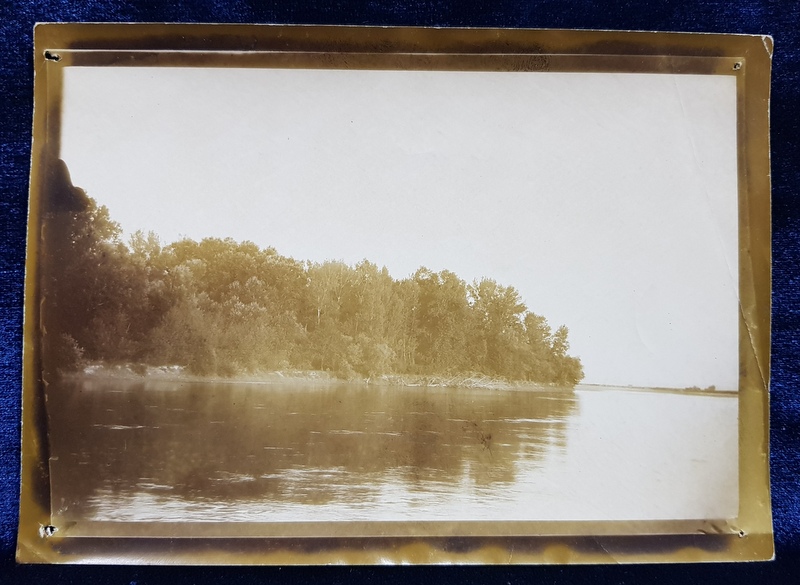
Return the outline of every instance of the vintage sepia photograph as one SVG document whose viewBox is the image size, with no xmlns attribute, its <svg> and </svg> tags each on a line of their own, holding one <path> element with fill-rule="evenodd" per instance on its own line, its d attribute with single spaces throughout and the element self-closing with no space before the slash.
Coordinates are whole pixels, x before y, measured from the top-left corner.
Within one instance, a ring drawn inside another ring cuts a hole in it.
<svg viewBox="0 0 800 585">
<path fill-rule="evenodd" d="M 274 536 L 298 534 L 292 526 L 358 526 L 346 534 L 470 535 L 501 522 L 515 527 L 515 534 L 537 534 L 542 526 L 648 526 L 659 522 L 724 527 L 740 514 L 740 206 L 737 67 L 724 74 L 620 71 L 497 70 L 291 65 L 83 64 L 59 63 L 60 102 L 43 152 L 38 269 L 40 364 L 46 405 L 51 529 L 82 536 L 180 535 L 230 533 L 254 525 Z"/>
<path fill-rule="evenodd" d="M 65 70 L 60 162 L 64 213 L 54 216 L 44 244 L 53 268 L 44 281 L 47 339 L 46 372 L 58 379 L 47 388 L 55 439 L 53 501 L 63 519 L 179 521 L 665 519 L 728 518 L 737 515 L 738 245 L 734 77 L 726 76 L 536 73 L 74 67 Z"/>
</svg>

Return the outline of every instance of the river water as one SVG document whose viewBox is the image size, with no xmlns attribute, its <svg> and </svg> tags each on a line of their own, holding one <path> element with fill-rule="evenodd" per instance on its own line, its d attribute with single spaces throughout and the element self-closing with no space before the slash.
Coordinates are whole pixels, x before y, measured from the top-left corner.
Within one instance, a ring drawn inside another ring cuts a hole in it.
<svg viewBox="0 0 800 585">
<path fill-rule="evenodd" d="M 624 389 L 577 387 L 575 391 L 531 392 L 451 388 L 383 387 L 359 385 L 316 386 L 268 384 L 141 382 L 95 379 L 63 381 L 47 390 L 50 422 L 52 507 L 57 521 L 282 522 L 307 521 L 502 520 L 619 520 L 722 519 L 736 516 L 738 504 L 738 397 L 729 393 L 711 396 Z"/>
</svg>

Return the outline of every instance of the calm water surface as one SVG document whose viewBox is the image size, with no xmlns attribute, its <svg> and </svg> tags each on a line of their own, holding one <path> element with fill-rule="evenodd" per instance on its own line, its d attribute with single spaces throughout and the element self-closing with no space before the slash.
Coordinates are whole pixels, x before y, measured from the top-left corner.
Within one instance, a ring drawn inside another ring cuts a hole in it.
<svg viewBox="0 0 800 585">
<path fill-rule="evenodd" d="M 577 388 L 575 392 L 538 392 L 348 385 L 330 387 L 91 380 L 64 382 L 48 391 L 51 443 L 52 505 L 57 521 L 216 521 L 269 522 L 346 520 L 568 520 L 729 518 L 736 515 L 738 475 L 737 396 L 703 396 L 622 389 Z"/>
</svg>

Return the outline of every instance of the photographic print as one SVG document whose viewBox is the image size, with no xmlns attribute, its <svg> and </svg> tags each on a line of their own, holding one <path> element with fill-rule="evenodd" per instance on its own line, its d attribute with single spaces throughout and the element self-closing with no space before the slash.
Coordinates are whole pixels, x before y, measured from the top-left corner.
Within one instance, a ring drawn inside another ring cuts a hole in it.
<svg viewBox="0 0 800 585">
<path fill-rule="evenodd" d="M 740 162 L 736 66 L 724 74 L 573 70 L 485 70 L 424 67 L 294 66 L 290 63 L 258 65 L 61 64 L 57 130 L 44 147 L 38 273 L 41 373 L 46 404 L 52 529 L 83 536 L 181 535 L 247 532 L 252 525 L 276 537 L 320 524 L 321 534 L 356 525 L 349 535 L 482 535 L 482 526 L 513 525 L 515 534 L 537 534 L 542 526 L 635 523 L 724 527 L 740 515 Z"/>
</svg>

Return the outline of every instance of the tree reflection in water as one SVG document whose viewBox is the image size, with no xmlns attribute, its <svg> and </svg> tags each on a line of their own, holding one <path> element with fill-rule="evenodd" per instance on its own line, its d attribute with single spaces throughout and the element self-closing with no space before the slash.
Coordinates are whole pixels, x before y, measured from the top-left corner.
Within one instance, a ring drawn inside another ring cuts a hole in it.
<svg viewBox="0 0 800 585">
<path fill-rule="evenodd" d="M 518 465 L 535 466 L 549 448 L 564 449 L 565 422 L 577 405 L 572 392 L 537 392 L 415 387 L 383 387 L 343 384 L 329 387 L 195 383 L 71 380 L 51 387 L 48 394 L 52 453 L 51 476 L 54 512 L 64 519 L 84 519 L 95 514 L 91 506 L 146 495 L 187 501 L 247 506 L 247 502 L 326 505 L 340 501 L 368 504 L 386 496 L 386 483 L 392 484 L 392 494 L 401 489 L 411 499 L 424 499 L 426 493 L 448 491 L 456 498 L 470 491 L 498 488 L 514 482 Z"/>
</svg>

